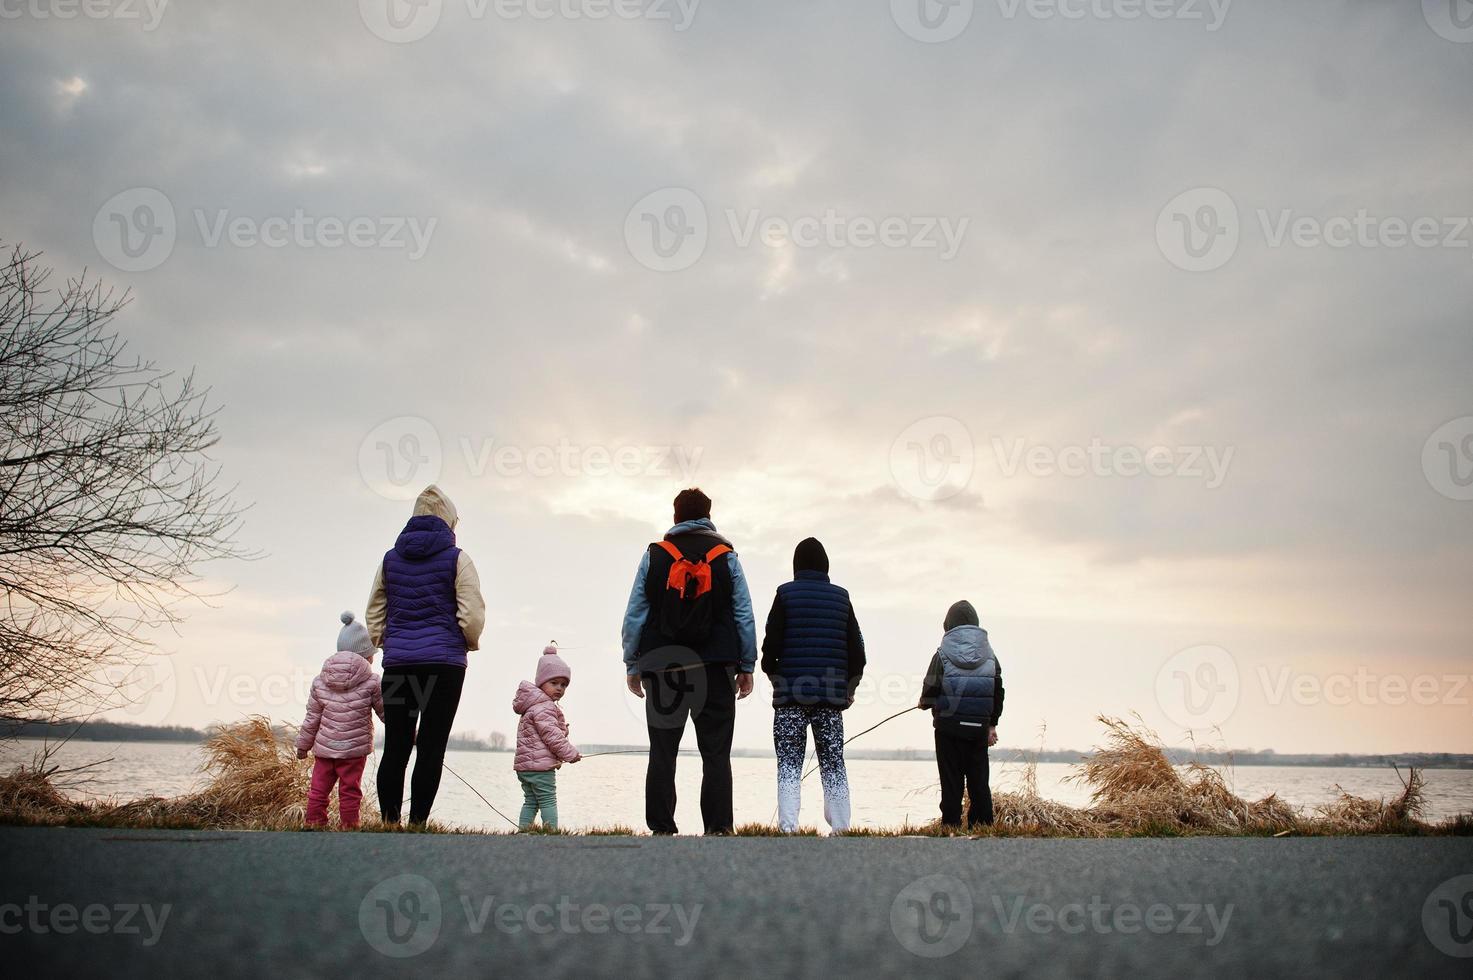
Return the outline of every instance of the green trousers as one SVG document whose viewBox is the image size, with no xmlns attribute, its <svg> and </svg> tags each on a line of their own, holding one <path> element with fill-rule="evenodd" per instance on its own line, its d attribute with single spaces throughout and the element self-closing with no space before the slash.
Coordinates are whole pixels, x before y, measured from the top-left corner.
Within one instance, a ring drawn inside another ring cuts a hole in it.
<svg viewBox="0 0 1473 980">
<path fill-rule="evenodd" d="M 524 792 L 524 803 L 520 815 L 519 828 L 525 830 L 531 827 L 536 816 L 540 810 L 543 828 L 557 829 L 558 821 L 556 794 L 556 770 L 520 772 L 517 775 Z"/>
</svg>

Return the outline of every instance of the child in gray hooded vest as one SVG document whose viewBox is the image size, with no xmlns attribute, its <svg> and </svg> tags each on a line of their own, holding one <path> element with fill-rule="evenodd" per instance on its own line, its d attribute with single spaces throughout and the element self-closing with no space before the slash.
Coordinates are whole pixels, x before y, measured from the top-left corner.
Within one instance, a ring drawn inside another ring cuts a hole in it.
<svg viewBox="0 0 1473 980">
<path fill-rule="evenodd" d="M 941 785 L 941 823 L 948 826 L 961 827 L 963 790 L 970 794 L 968 818 L 970 825 L 992 824 L 994 816 L 989 781 L 988 747 L 997 743 L 996 727 L 1002 713 L 1004 693 L 1001 670 L 985 630 L 980 627 L 976 611 L 968 601 L 959 601 L 951 606 L 944 621 L 945 634 L 929 666 L 918 707 L 932 710 L 937 762 Z"/>
</svg>

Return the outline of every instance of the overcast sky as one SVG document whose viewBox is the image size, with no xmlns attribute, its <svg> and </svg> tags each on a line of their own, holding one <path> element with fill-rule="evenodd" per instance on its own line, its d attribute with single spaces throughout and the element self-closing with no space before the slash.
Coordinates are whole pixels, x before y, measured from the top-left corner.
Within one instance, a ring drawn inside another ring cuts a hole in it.
<svg viewBox="0 0 1473 980">
<path fill-rule="evenodd" d="M 1473 631 L 1466 606 L 1473 569 L 1473 102 L 1473 11 L 1465 1 L 1264 3 L 851 0 L 430 1 L 120 3 L 75 16 L 64 0 L 0 0 L 0 240 L 42 249 L 59 274 L 93 273 L 134 292 L 119 326 L 137 353 L 199 374 L 223 407 L 218 458 L 252 508 L 241 541 L 267 557 L 205 570 L 233 592 L 160 641 L 159 694 L 123 719 L 198 724 L 256 712 L 295 722 L 344 609 L 362 610 L 375 565 L 409 514 L 402 496 L 435 479 L 461 507 L 460 542 L 480 567 L 491 617 L 456 727 L 481 734 L 515 729 L 509 698 L 549 638 L 562 642 L 576 673 L 565 706 L 578 742 L 640 742 L 644 729 L 620 679 L 619 619 L 642 549 L 668 526 L 670 497 L 687 482 L 703 486 L 746 565 L 760 624 L 803 536 L 823 539 L 867 635 L 871 678 L 847 721 L 854 732 L 914 702 L 948 604 L 967 597 L 980 609 L 1007 679 L 1003 744 L 1086 748 L 1099 737 L 1095 715 L 1138 712 L 1168 740 L 1294 751 L 1473 751 Z M 770 745 L 767 686 L 740 709 L 737 745 Z M 928 745 L 929 722 L 917 712 L 865 738 L 872 747 Z"/>
</svg>

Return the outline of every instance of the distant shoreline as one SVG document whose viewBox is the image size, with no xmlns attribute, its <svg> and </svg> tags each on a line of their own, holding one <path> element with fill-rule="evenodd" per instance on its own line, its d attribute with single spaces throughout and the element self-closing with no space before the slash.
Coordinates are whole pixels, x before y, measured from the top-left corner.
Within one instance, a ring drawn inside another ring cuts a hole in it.
<svg viewBox="0 0 1473 980">
<path fill-rule="evenodd" d="M 1375 755 L 1351 754 L 1279 753 L 1273 751 L 1230 750 L 1222 751 L 1168 747 L 1165 751 L 1174 764 L 1194 762 L 1217 766 L 1274 766 L 1340 768 L 1387 768 L 1391 766 L 1459 770 L 1473 769 L 1473 754 L 1416 752 Z M 200 743 L 208 736 L 206 731 L 182 726 L 152 726 L 115 722 L 56 722 L 29 721 L 0 724 L 0 737 L 35 739 L 69 739 L 73 741 Z M 1091 753 L 1074 750 L 1035 750 L 1000 745 L 992 751 L 995 759 L 1005 760 L 1017 756 L 1031 761 L 1057 763 L 1079 763 Z M 876 749 L 852 748 L 844 753 L 849 759 L 883 761 L 927 761 L 935 758 L 929 748 Z M 512 752 L 512 747 L 499 748 L 473 735 L 452 735 L 448 747 L 455 751 Z M 644 752 L 648 747 L 644 745 L 583 743 L 580 748 L 586 755 L 608 752 Z M 732 748 L 733 758 L 772 758 L 770 749 Z"/>
</svg>

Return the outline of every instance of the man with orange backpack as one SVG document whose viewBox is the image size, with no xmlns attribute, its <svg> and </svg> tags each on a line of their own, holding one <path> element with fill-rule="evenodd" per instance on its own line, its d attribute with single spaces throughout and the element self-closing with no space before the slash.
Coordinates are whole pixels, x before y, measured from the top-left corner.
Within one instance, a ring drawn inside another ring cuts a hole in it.
<svg viewBox="0 0 1473 980">
<path fill-rule="evenodd" d="M 693 720 L 703 765 L 701 808 L 706 835 L 730 834 L 734 828 L 730 755 L 737 701 L 750 695 L 757 658 L 757 640 L 750 594 L 736 552 L 710 521 L 711 499 L 695 488 L 681 491 L 674 500 L 674 524 L 661 541 L 649 545 L 636 575 L 623 622 L 622 641 L 629 691 L 644 699 L 650 746 L 646 783 L 646 822 L 654 834 L 677 834 L 675 776 L 677 756 L 687 719 Z"/>
</svg>

